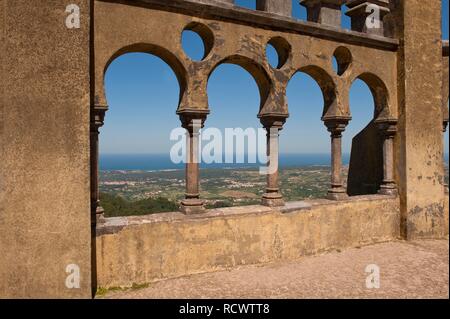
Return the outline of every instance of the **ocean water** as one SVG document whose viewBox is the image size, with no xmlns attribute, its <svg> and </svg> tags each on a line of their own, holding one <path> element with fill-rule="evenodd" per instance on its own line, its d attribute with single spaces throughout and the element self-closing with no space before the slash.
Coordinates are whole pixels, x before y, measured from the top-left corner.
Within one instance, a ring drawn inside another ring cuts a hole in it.
<svg viewBox="0 0 450 319">
<path fill-rule="evenodd" d="M 169 154 L 100 154 L 100 170 L 146 170 L 144 171 L 155 170 L 184 169 L 184 164 L 174 164 L 171 160 Z M 331 162 L 330 158 L 330 154 L 280 154 L 279 159 L 280 163 L 280 167 L 297 167 L 318 165 L 323 166 L 330 166 Z M 218 163 L 208 164 L 200 163 L 200 168 L 248 168 L 261 166 L 261 164 L 248 163 L 240 164 Z M 349 164 L 350 154 L 343 154 L 343 164 L 345 165 Z M 445 161 L 448 165 L 449 159 L 449 155 L 445 154 Z"/>
<path fill-rule="evenodd" d="M 184 164 L 174 164 L 171 160 L 169 155 L 163 154 L 100 154 L 100 170 L 146 170 L 144 171 L 155 170 L 184 169 Z M 280 167 L 295 167 L 319 165 L 322 166 L 330 166 L 331 162 L 330 158 L 330 154 L 280 154 L 279 159 L 279 163 Z M 200 168 L 246 168 L 263 166 L 261 164 L 247 163 L 240 164 L 220 163 L 214 163 L 210 164 L 200 163 Z M 348 164 L 350 158 L 349 154 L 343 154 L 343 163 Z"/>
</svg>

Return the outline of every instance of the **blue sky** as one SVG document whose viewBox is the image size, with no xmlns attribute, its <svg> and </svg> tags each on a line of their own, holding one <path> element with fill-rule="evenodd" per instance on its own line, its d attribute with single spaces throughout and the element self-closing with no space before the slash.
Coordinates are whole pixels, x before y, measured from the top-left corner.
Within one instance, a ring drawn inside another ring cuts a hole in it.
<svg viewBox="0 0 450 319">
<path fill-rule="evenodd" d="M 134 53 L 124 55 L 114 60 L 106 72 L 106 91 L 109 107 L 104 126 L 101 130 L 100 149 L 101 154 L 167 154 L 173 144 L 168 138 L 172 129 L 180 126 L 180 122 L 175 113 L 178 100 L 179 88 L 177 80 L 170 67 L 157 57 L 148 54 Z M 329 153 L 330 144 L 329 135 L 320 119 L 323 103 L 321 91 L 313 79 L 303 74 L 297 74 L 290 82 L 287 92 L 290 116 L 280 136 L 280 153 Z M 206 127 L 224 128 L 229 127 L 261 127 L 256 115 L 259 105 L 259 93 L 253 78 L 244 70 L 238 66 L 226 64 L 217 68 L 212 75 L 208 85 L 209 102 L 211 113 L 206 122 Z M 343 144 L 343 153 L 349 153 L 351 148 L 351 139 L 371 120 L 373 113 L 373 100 L 368 87 L 361 81 L 355 81 L 350 94 L 350 105 L 353 119 L 344 133 Z M 191 34 L 186 34 L 182 42 L 188 55 L 198 58 L 202 51 L 201 41 Z M 443 0 L 443 38 L 448 40 L 449 0 Z M 305 10 L 294 0 L 293 17 L 304 20 L 306 15 Z M 254 7 L 254 0 L 237 0 L 236 5 Z M 349 29 L 349 19 L 344 16 L 343 27 Z M 273 52 L 269 51 L 268 56 L 270 61 L 275 58 Z M 448 151 L 448 132 L 445 139 Z"/>
</svg>

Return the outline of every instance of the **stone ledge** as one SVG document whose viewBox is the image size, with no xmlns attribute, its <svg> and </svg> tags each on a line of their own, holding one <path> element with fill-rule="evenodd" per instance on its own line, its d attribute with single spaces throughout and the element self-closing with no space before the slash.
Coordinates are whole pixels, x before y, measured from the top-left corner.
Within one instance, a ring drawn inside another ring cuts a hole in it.
<svg viewBox="0 0 450 319">
<path fill-rule="evenodd" d="M 318 23 L 298 20 L 294 18 L 282 16 L 276 14 L 234 6 L 225 3 L 200 0 L 173 0 L 169 2 L 162 0 L 98 0 L 105 2 L 116 2 L 128 5 L 142 6 L 196 16 L 234 22 L 277 31 L 296 33 L 337 41 L 343 43 L 364 46 L 392 51 L 397 51 L 399 44 L 399 40 L 395 39 L 353 31 L 336 27 L 329 26 Z"/>
<path fill-rule="evenodd" d="M 269 207 L 258 205 L 243 206 L 220 208 L 207 210 L 207 212 L 203 214 L 186 215 L 180 212 L 157 213 L 139 216 L 130 216 L 105 218 L 103 223 L 99 224 L 97 227 L 96 235 L 99 236 L 116 233 L 120 231 L 125 227 L 156 223 L 179 222 L 202 220 L 216 218 L 222 218 L 233 217 L 241 215 L 259 215 L 279 212 L 284 214 L 288 213 L 301 212 L 319 206 L 334 206 L 347 203 L 366 201 L 374 201 L 391 199 L 395 199 L 397 196 L 381 195 L 372 195 L 352 196 L 345 200 L 337 201 L 325 199 L 320 199 L 286 202 L 285 206 L 281 207 Z"/>
<path fill-rule="evenodd" d="M 281 260 L 291 260 L 305 256 L 318 254 L 333 250 L 395 240 L 400 238 L 400 202 L 398 197 L 373 195 L 354 198 L 344 201 L 319 200 L 287 203 L 283 208 L 274 209 L 262 206 L 237 207 L 211 210 L 200 216 L 186 216 L 179 213 L 159 214 L 148 216 L 108 219 L 105 225 L 100 228 L 96 240 L 98 286 L 104 287 L 129 286 L 134 283 L 139 284 L 198 273 L 229 269 L 243 265 L 260 264 Z"/>
</svg>

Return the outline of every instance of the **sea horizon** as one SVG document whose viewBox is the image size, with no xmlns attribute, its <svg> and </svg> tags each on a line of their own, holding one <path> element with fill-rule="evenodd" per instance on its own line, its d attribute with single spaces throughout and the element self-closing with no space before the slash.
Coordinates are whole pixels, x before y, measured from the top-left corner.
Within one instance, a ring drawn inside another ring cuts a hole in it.
<svg viewBox="0 0 450 319">
<path fill-rule="evenodd" d="M 176 164 L 171 161 L 169 154 L 100 154 L 100 171 L 112 171 L 116 170 L 131 171 L 135 170 L 150 171 L 177 170 L 184 169 L 184 163 Z M 288 153 L 283 153 L 279 155 L 279 166 L 282 168 L 311 166 L 331 166 L 331 155 L 326 153 L 308 153 L 304 154 Z M 255 168 L 265 165 L 262 163 L 211 163 L 213 164 L 200 163 L 200 168 L 205 169 L 228 169 Z M 342 157 L 343 165 L 349 165 L 350 153 L 344 153 Z M 448 164 L 449 155 L 445 154 L 445 160 Z"/>
</svg>

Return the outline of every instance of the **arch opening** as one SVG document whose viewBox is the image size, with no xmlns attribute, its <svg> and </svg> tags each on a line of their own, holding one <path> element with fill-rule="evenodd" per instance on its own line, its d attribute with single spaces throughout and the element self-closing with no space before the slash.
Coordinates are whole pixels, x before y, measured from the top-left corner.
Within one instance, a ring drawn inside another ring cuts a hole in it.
<svg viewBox="0 0 450 319">
<path fill-rule="evenodd" d="M 218 67 L 224 64 L 233 64 L 238 66 L 242 68 L 250 74 L 253 78 L 257 85 L 259 91 L 260 101 L 260 105 L 259 110 L 261 110 L 265 104 L 269 96 L 272 85 L 270 78 L 267 73 L 265 69 L 259 64 L 251 59 L 247 57 L 239 55 L 234 55 L 226 58 L 219 62 L 211 71 L 208 77 L 208 83 L 211 76 L 215 71 Z"/>
<path fill-rule="evenodd" d="M 201 167 L 202 183 L 205 187 L 202 196 L 206 201 L 206 208 L 214 208 L 260 204 L 262 194 L 265 188 L 265 177 L 259 174 L 259 152 L 262 151 L 265 155 L 265 133 L 262 137 L 258 130 L 261 126 L 257 115 L 260 103 L 260 87 L 253 74 L 255 70 L 251 68 L 253 75 L 248 69 L 236 63 L 235 59 L 231 59 L 226 62 L 220 64 L 210 75 L 208 82 L 208 96 L 210 108 L 210 114 L 202 131 L 202 158 Z M 264 149 L 260 151 L 261 141 Z"/>
<path fill-rule="evenodd" d="M 143 215 L 177 210 L 179 201 L 184 195 L 184 182 L 170 183 L 170 180 L 184 181 L 182 166 L 171 162 L 169 154 L 172 143 L 169 139 L 171 130 L 180 126 L 179 120 L 175 113 L 181 88 L 176 73 L 162 58 L 146 53 L 127 53 L 119 56 L 109 63 L 105 73 L 105 91 L 109 106 L 105 119 L 104 126 L 100 128 L 100 169 L 99 176 L 100 204 L 105 212 L 105 217 Z M 180 169 L 175 171 L 165 172 L 166 169 Z M 165 183 L 162 189 L 160 183 Z"/>
<path fill-rule="evenodd" d="M 356 78 L 366 84 L 370 91 L 373 101 L 374 117 L 375 119 L 386 118 L 390 118 L 391 114 L 390 110 L 388 89 L 382 80 L 377 76 L 371 73 L 363 73 Z"/>
<path fill-rule="evenodd" d="M 379 103 L 381 96 L 376 97 L 375 94 L 380 94 L 380 90 L 370 87 L 375 83 L 372 81 L 366 82 L 367 77 L 364 76 L 354 81 L 350 90 L 349 101 L 352 118 L 344 134 L 343 152 L 351 155 L 348 168 L 347 191 L 349 196 L 376 194 L 379 190 L 383 180 L 383 139 L 376 121 L 377 117 L 381 112 L 380 107 L 377 111 L 377 100 Z"/>
<path fill-rule="evenodd" d="M 330 150 L 330 139 L 329 134 L 321 119 L 325 103 L 324 94 L 321 87 L 314 77 L 304 72 L 298 72 L 291 78 L 286 91 L 289 104 L 289 112 L 290 116 L 280 134 L 280 182 L 285 200 L 292 201 L 325 197 L 329 188 L 330 178 L 330 165 L 331 161 Z"/>
<path fill-rule="evenodd" d="M 317 83 L 321 90 L 324 104 L 322 110 L 322 118 L 329 114 L 332 114 L 336 112 L 336 88 L 333 80 L 331 76 L 324 70 L 317 66 L 311 65 L 302 68 L 297 71 L 294 75 L 300 72 L 304 73 L 311 77 Z"/>
<path fill-rule="evenodd" d="M 187 85 L 187 72 L 185 68 L 175 55 L 168 50 L 160 46 L 152 44 L 144 43 L 137 43 L 122 48 L 115 52 L 107 62 L 103 70 L 103 86 L 105 86 L 105 79 L 106 73 L 112 63 L 118 58 L 126 54 L 135 53 L 145 53 L 150 55 L 155 56 L 164 61 L 171 69 L 175 75 L 178 81 L 179 89 L 179 97 L 178 104 L 180 104 L 186 89 Z M 103 94 L 105 97 L 106 102 L 107 100 L 105 91 L 103 87 Z"/>
</svg>

